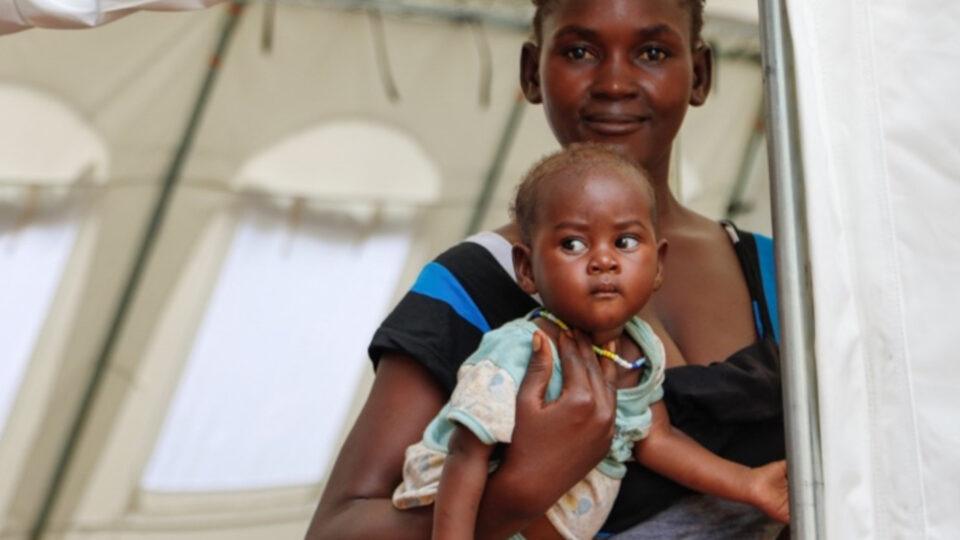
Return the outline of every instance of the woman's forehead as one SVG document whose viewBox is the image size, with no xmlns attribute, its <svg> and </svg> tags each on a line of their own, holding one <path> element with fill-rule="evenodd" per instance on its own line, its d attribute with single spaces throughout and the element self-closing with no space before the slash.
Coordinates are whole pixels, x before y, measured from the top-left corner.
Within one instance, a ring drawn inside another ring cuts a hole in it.
<svg viewBox="0 0 960 540">
<path fill-rule="evenodd" d="M 680 0 L 554 0 L 546 9 L 542 23 L 542 31 L 545 38 L 574 26 L 599 33 L 607 31 L 617 31 L 638 32 L 653 27 L 662 26 L 686 36 L 690 31 L 691 15 L 688 3 Z"/>
</svg>

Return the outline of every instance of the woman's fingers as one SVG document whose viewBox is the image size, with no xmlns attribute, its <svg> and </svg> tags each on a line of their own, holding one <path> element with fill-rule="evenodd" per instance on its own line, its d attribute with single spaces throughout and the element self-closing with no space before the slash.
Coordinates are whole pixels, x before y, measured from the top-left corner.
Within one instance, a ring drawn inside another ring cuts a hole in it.
<svg viewBox="0 0 960 540">
<path fill-rule="evenodd" d="M 565 333 L 561 335 L 559 344 L 564 376 L 563 392 L 561 399 L 578 408 L 598 424 L 612 428 L 615 409 L 615 395 L 604 379 L 590 340 L 584 333 L 575 330 L 569 334 Z"/>
<path fill-rule="evenodd" d="M 550 405 L 555 407 L 576 409 L 576 414 L 583 414 L 581 421 L 587 421 L 612 428 L 615 415 L 616 400 L 614 379 L 615 370 L 609 378 L 593 350 L 591 341 L 584 333 L 575 330 L 571 333 L 562 331 L 558 338 L 557 347 L 563 373 L 563 387 L 559 399 Z M 533 391 L 517 399 L 533 399 Z M 543 389 L 535 397 L 543 401 Z M 548 375 L 541 384 L 545 387 L 549 379 Z M 543 336 L 544 343 L 547 338 Z"/>
<path fill-rule="evenodd" d="M 546 403 L 545 396 L 552 370 L 552 351 L 547 337 L 538 332 L 533 344 L 529 366 L 518 393 L 514 430 L 503 461 L 502 478 L 535 478 L 539 480 L 528 505 L 542 514 L 559 498 L 594 468 L 610 450 L 615 410 L 610 393 L 601 383 L 599 392 L 593 381 L 604 382 L 596 358 L 586 340 L 585 347 L 570 334 L 561 333 L 556 342 L 564 377 L 563 387 L 557 399 Z"/>
<path fill-rule="evenodd" d="M 542 405 L 545 399 L 546 390 L 552 374 L 553 365 L 551 351 L 547 337 L 538 329 L 534 334 L 532 340 L 532 350 L 529 364 L 525 375 L 518 391 L 518 401 L 523 400 L 535 401 L 537 405 Z"/>
<path fill-rule="evenodd" d="M 582 390 L 589 400 L 588 408 L 590 413 L 597 425 L 605 427 L 605 433 L 608 438 L 613 436 L 616 405 L 615 385 L 606 380 L 597 356 L 593 349 L 593 344 L 589 337 L 581 331 L 575 331 L 573 336 L 579 362 L 582 366 L 585 377 L 585 383 Z"/>
<path fill-rule="evenodd" d="M 582 332 L 576 330 L 575 337 L 579 353 L 585 359 L 584 363 L 586 374 L 593 391 L 594 398 L 602 409 L 599 411 L 602 415 L 607 409 L 611 409 L 615 404 L 615 379 L 608 379 L 605 370 L 603 363 L 613 363 L 605 359 L 598 357 L 594 351 L 592 342 L 588 336 Z"/>
<path fill-rule="evenodd" d="M 557 344 L 559 356 L 564 378 L 563 385 L 563 392 L 588 388 L 589 384 L 587 372 L 586 361 L 590 359 L 583 356 L 578 346 L 571 333 L 565 331 L 560 333 Z"/>
</svg>

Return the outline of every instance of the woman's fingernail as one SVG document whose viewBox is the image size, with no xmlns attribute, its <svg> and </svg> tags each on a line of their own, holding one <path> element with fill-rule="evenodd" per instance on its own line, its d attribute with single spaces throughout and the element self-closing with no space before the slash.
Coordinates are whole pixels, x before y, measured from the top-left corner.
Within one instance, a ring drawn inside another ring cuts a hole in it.
<svg viewBox="0 0 960 540">
<path fill-rule="evenodd" d="M 533 337 L 532 348 L 535 352 L 540 350 L 542 345 L 542 339 L 539 332 L 536 332 Z"/>
</svg>

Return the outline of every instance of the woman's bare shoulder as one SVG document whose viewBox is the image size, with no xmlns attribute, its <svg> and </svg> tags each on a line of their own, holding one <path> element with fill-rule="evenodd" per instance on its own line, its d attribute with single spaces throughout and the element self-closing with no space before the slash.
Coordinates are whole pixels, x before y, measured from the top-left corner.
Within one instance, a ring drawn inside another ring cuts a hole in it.
<svg viewBox="0 0 960 540">
<path fill-rule="evenodd" d="M 687 362 L 716 361 L 752 342 L 755 338 L 749 292 L 731 240 L 722 226 L 716 221 L 695 214 L 681 225 L 665 232 L 670 247 L 664 266 L 664 284 L 654 299 L 657 312 L 665 327 L 677 344 Z"/>
</svg>

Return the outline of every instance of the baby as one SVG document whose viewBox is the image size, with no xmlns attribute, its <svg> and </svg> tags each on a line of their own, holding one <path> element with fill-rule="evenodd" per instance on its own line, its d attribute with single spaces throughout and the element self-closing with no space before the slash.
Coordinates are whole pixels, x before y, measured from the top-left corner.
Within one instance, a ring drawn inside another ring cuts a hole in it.
<svg viewBox="0 0 960 540">
<path fill-rule="evenodd" d="M 661 400 L 665 358 L 663 345 L 647 323 L 635 317 L 660 285 L 667 243 L 657 235 L 656 201 L 645 173 L 610 149 L 591 144 L 573 145 L 542 160 L 523 178 L 512 209 L 523 240 L 512 248 L 518 285 L 529 294 L 539 294 L 544 307 L 485 334 L 479 347 L 462 365 L 451 399 L 428 426 L 421 441 L 407 448 L 402 484 L 394 491 L 393 504 L 401 509 L 434 504 L 434 538 L 472 538 L 478 508 L 488 473 L 497 467 L 491 457 L 495 445 L 511 442 L 517 393 L 532 352 L 547 344 L 553 353 L 553 369 L 546 400 L 556 399 L 563 389 L 563 372 L 553 343 L 574 327 L 589 336 L 599 360 L 616 364 L 616 427 L 608 456 L 548 510 L 546 518 L 564 539 L 588 539 L 599 531 L 611 509 L 625 471 L 624 462 L 631 459 L 694 490 L 757 506 L 776 520 L 789 520 L 785 462 L 753 469 L 719 458 L 671 427 Z"/>
</svg>

